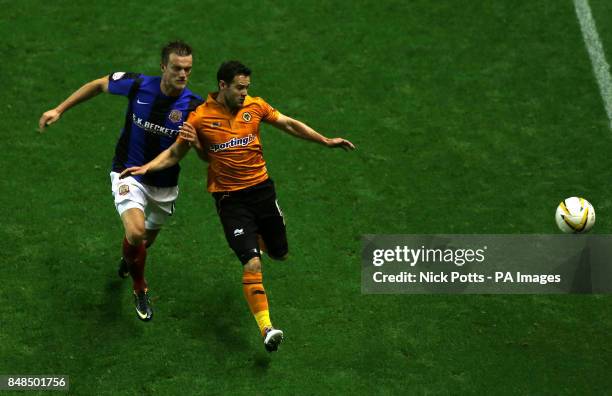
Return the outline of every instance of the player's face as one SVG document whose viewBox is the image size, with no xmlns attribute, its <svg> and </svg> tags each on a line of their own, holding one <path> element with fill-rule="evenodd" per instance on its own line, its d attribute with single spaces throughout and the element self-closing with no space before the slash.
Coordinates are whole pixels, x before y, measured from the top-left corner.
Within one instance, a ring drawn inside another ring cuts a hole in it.
<svg viewBox="0 0 612 396">
<path fill-rule="evenodd" d="M 238 75 L 237 74 L 229 85 L 222 81 L 220 87 L 224 94 L 225 102 L 231 109 L 238 109 L 243 107 L 248 91 L 250 84 L 250 76 Z"/>
<path fill-rule="evenodd" d="M 185 56 L 181 56 L 171 53 L 167 65 L 161 64 L 162 74 L 162 85 L 174 93 L 182 91 L 186 87 L 192 68 L 192 55 Z"/>
</svg>

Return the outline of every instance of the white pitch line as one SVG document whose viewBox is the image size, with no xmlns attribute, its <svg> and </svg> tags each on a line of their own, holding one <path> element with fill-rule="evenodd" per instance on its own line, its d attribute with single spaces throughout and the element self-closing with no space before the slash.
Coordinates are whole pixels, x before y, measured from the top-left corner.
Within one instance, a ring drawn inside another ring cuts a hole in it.
<svg viewBox="0 0 612 396">
<path fill-rule="evenodd" d="M 574 4 L 576 12 L 580 25 L 584 41 L 588 51 L 592 65 L 598 84 L 610 125 L 612 130 L 612 78 L 610 74 L 610 67 L 605 58 L 605 54 L 596 27 L 588 0 L 574 0 Z"/>
</svg>

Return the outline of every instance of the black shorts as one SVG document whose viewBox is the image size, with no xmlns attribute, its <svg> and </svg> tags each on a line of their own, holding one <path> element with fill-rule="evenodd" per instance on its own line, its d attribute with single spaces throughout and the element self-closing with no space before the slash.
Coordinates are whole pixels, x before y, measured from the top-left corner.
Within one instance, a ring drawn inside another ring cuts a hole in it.
<svg viewBox="0 0 612 396">
<path fill-rule="evenodd" d="M 277 202 L 274 184 L 270 178 L 265 181 L 245 189 L 229 192 L 219 192 L 213 193 L 217 211 L 224 229 L 225 236 L 230 246 L 244 265 L 252 258 L 261 256 L 258 244 L 257 235 L 261 236 L 266 246 L 268 255 L 275 259 L 282 259 L 288 254 L 288 248 L 285 225 L 282 212 Z"/>
</svg>

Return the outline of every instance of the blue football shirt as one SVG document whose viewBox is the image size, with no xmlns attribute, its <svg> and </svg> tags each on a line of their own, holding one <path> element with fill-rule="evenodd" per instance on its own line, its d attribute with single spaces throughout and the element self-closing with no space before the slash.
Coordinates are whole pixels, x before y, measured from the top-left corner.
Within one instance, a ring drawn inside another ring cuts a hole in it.
<svg viewBox="0 0 612 396">
<path fill-rule="evenodd" d="M 202 103 L 203 99 L 186 88 L 176 97 L 165 96 L 160 90 L 161 76 L 153 77 L 135 73 L 116 72 L 109 75 L 109 93 L 126 96 L 129 100 L 123 127 L 121 134 L 116 146 L 112 169 L 116 172 L 120 172 L 129 167 L 143 165 L 150 161 L 174 143 L 179 133 L 179 127 L 188 117 L 189 113 Z M 160 187 L 172 187 L 178 184 L 180 165 L 176 165 L 161 171 L 133 177 L 143 184 Z"/>
</svg>

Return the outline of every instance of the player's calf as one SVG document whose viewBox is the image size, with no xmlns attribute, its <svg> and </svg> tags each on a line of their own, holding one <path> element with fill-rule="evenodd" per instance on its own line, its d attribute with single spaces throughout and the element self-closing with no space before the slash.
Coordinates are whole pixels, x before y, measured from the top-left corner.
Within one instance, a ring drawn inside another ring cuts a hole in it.
<svg viewBox="0 0 612 396">
<path fill-rule="evenodd" d="M 130 274 L 129 265 L 127 261 L 126 261 L 124 257 L 122 257 L 119 264 L 118 271 L 118 276 L 123 279 L 127 278 Z"/>
</svg>

